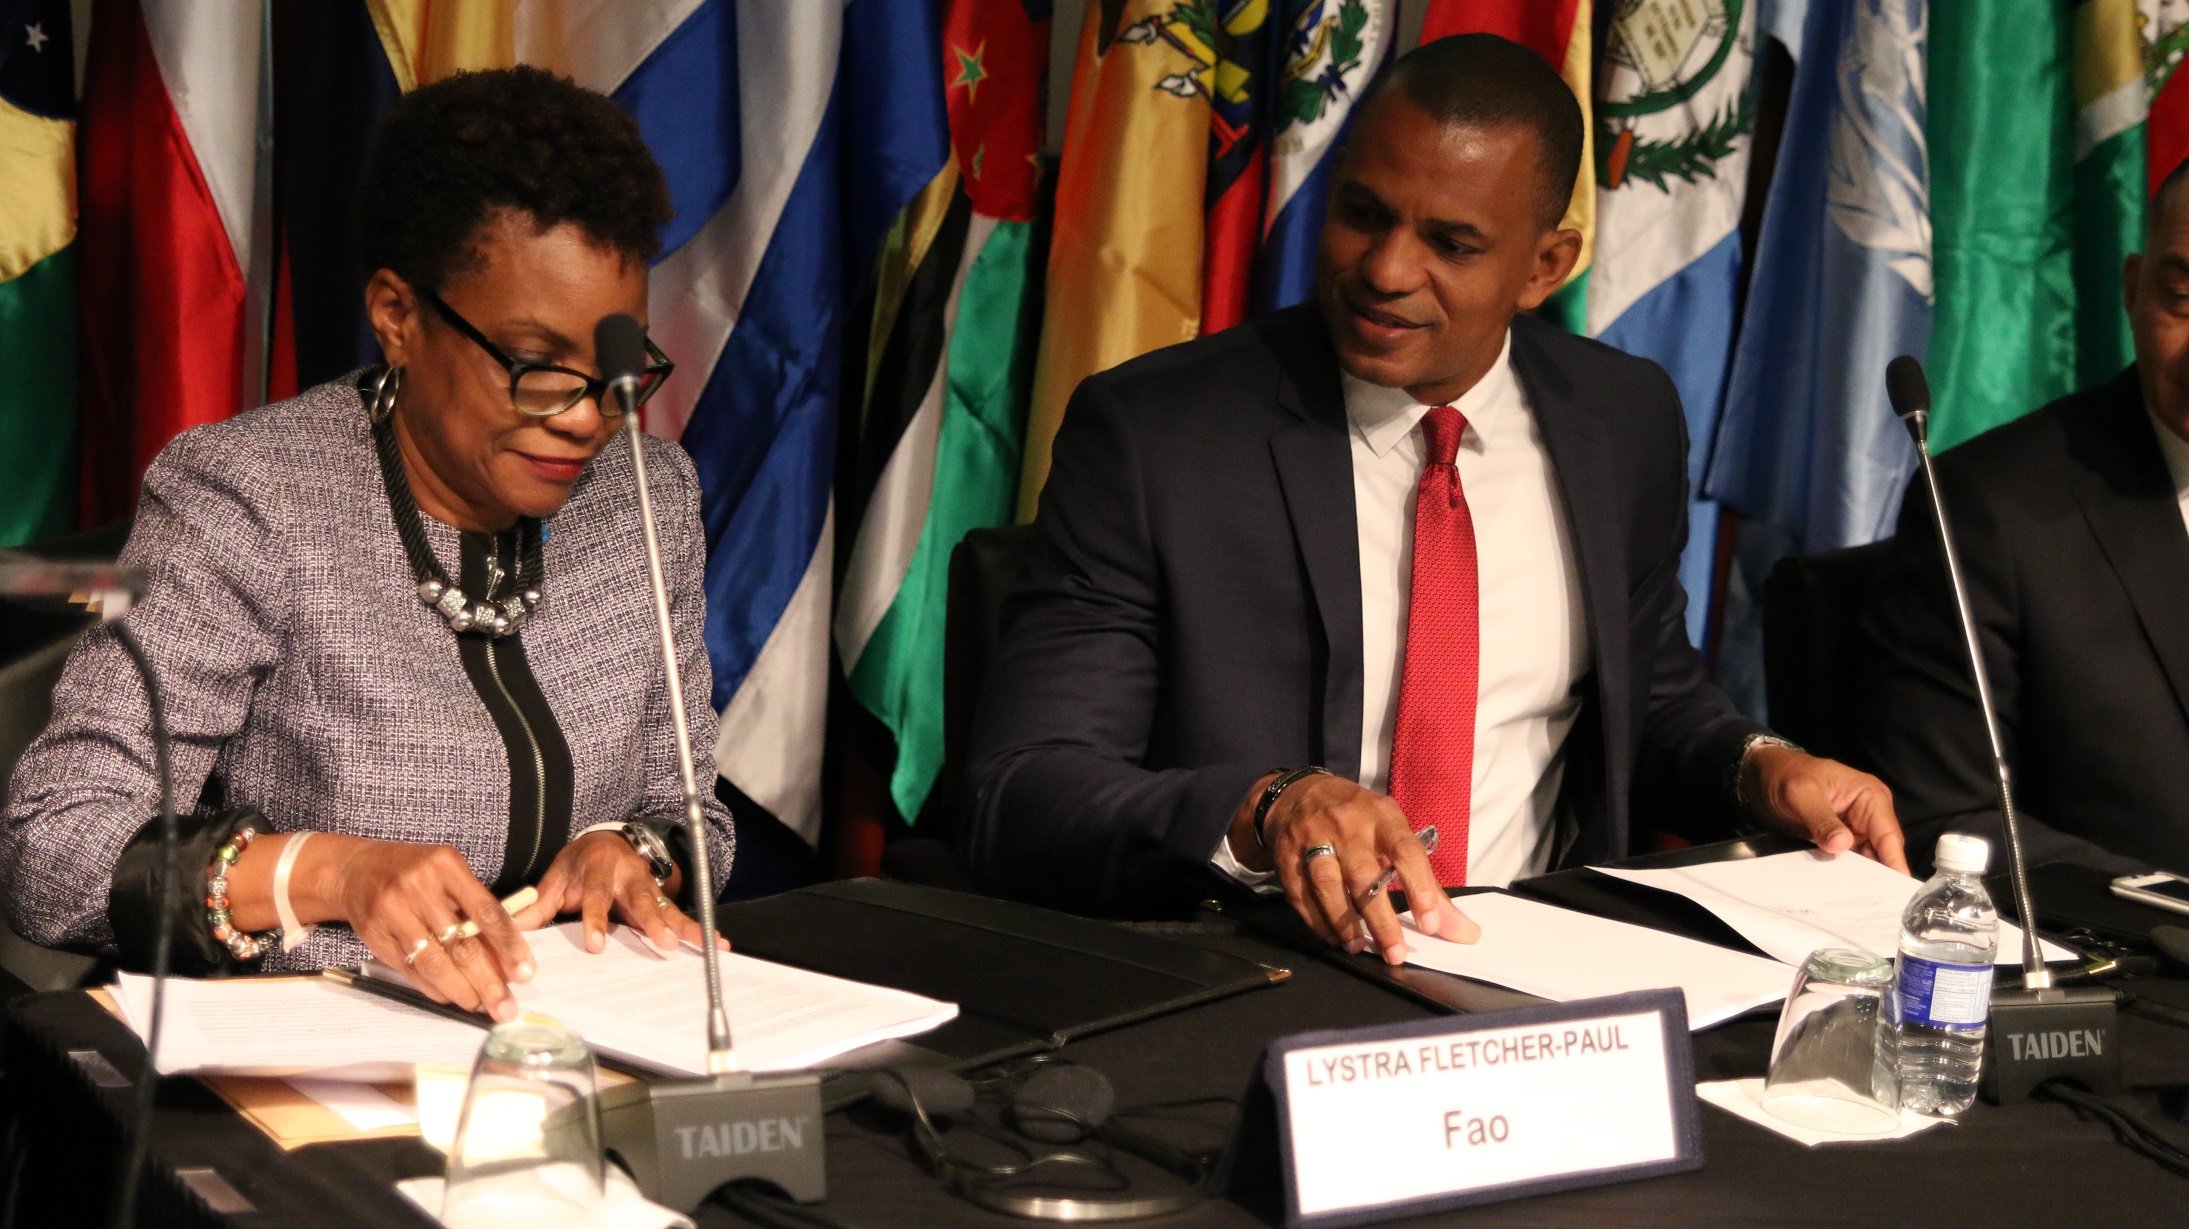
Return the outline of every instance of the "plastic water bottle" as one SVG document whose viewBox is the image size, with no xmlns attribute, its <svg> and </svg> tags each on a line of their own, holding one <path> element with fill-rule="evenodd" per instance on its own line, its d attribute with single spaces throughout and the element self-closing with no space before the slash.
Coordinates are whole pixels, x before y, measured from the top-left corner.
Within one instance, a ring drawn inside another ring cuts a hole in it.
<svg viewBox="0 0 2189 1229">
<path fill-rule="evenodd" d="M 1938 840 L 1935 873 L 1903 911 L 1894 993 L 1889 1001 L 1903 1107 L 1928 1115 L 1955 1116 L 1966 1110 L 1975 1098 L 1981 1066 L 1999 924 L 1997 911 L 1982 882 L 1991 849 L 1984 838 L 1950 832 Z"/>
</svg>

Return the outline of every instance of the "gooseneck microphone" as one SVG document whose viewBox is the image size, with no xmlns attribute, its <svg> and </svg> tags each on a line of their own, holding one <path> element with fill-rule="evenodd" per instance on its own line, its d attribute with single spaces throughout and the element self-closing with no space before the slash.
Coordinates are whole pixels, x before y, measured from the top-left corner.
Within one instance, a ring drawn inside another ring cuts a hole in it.
<svg viewBox="0 0 2189 1229">
<path fill-rule="evenodd" d="M 649 481 L 637 402 L 646 357 L 644 329 L 629 315 L 602 318 L 595 328 L 595 360 L 620 408 L 631 457 L 658 640 L 664 667 L 683 798 L 706 991 L 707 1077 L 633 1082 L 602 1091 L 597 1098 L 604 1147 L 627 1169 L 648 1199 L 691 1212 L 725 1184 L 748 1178 L 764 1179 L 802 1203 L 825 1197 L 824 1136 L 818 1077 L 809 1072 L 757 1077 L 742 1069 L 735 1055 L 723 995 L 718 954 L 714 882 Z M 746 1147 L 744 1141 L 775 1140 L 775 1147 Z"/>
<path fill-rule="evenodd" d="M 739 1070 L 721 991 L 714 900 L 707 836 L 696 777 L 654 512 L 651 503 L 637 399 L 645 357 L 645 331 L 632 316 L 618 313 L 603 318 L 595 327 L 596 360 L 612 394 L 620 403 L 623 425 L 630 449 L 658 638 L 663 657 L 691 855 L 707 993 L 708 1073 L 725 1074 Z"/>
<path fill-rule="evenodd" d="M 1996 707 L 1964 577 L 1929 447 L 1928 420 L 1933 401 L 1920 362 L 1904 354 L 1887 364 L 1886 382 L 1889 401 L 1914 440 L 1926 486 L 1990 749 L 2009 858 L 2009 872 L 2023 939 L 2021 987 L 1992 994 L 1982 1088 L 1986 1099 L 2001 1104 L 2025 1100 L 2049 1081 L 2065 1077 L 2094 1092 L 2118 1091 L 2119 1061 L 2115 1030 L 2117 1006 L 2112 990 L 2101 987 L 2058 987 L 2044 962 L 2028 880 L 2026 859 Z M 2073 1037 L 2076 1044 L 2054 1045 L 2053 1040 Z"/>
<path fill-rule="evenodd" d="M 1919 360 L 1905 354 L 1891 360 L 1886 369 L 1887 398 L 1915 444 L 1926 485 L 1992 756 L 1995 783 L 2007 839 L 2010 875 L 2023 927 L 2023 988 L 2030 991 L 2052 987 L 2053 976 L 2043 962 L 2034 922 L 2019 823 L 2014 804 L 2010 769 L 2006 759 L 1993 694 L 1944 501 L 1936 479 L 1928 437 L 1928 419 L 1932 403 L 1928 382 Z"/>
</svg>

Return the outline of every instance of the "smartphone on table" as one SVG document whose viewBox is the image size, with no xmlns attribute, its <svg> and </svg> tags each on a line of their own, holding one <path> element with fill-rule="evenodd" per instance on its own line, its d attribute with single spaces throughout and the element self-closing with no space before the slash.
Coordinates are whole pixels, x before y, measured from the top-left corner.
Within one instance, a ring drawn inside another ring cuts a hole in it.
<svg viewBox="0 0 2189 1229">
<path fill-rule="evenodd" d="M 2167 872 L 2160 871 L 2136 875 L 2122 876 L 2111 880 L 2111 892 L 2123 898 L 2189 915 L 2189 879 Z"/>
</svg>

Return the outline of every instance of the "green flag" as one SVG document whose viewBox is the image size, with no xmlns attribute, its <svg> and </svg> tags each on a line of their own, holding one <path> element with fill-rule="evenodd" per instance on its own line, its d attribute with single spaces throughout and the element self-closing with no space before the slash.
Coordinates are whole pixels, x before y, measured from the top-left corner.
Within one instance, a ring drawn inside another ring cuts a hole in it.
<svg viewBox="0 0 2189 1229">
<path fill-rule="evenodd" d="M 77 356 L 74 167 L 74 82 L 67 0 L 29 6 L 28 21 L 0 40 L 0 547 L 63 533 L 74 525 Z"/>
<path fill-rule="evenodd" d="M 1941 0 L 1931 12 L 1928 134 L 1937 294 L 1929 363 L 1935 401 L 1933 446 L 1945 448 L 2118 371 L 2134 357 L 2120 292 L 2122 262 L 2140 245 L 2146 187 L 2144 128 L 2153 83 L 2146 79 L 2146 52 L 2167 31 L 2144 24 L 2134 0 Z"/>
</svg>

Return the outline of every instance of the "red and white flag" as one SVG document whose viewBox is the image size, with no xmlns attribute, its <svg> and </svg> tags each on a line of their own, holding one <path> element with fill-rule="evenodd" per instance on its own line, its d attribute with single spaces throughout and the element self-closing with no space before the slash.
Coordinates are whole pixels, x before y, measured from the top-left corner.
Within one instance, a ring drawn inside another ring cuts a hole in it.
<svg viewBox="0 0 2189 1229">
<path fill-rule="evenodd" d="M 182 429 L 225 419 L 263 396 L 263 364 L 251 274 L 261 107 L 261 10 L 257 4 L 153 0 L 96 0 L 89 42 L 83 107 L 80 194 L 80 300 L 82 316 L 83 513 L 88 525 L 131 514 L 143 472 L 163 445 Z"/>
</svg>

